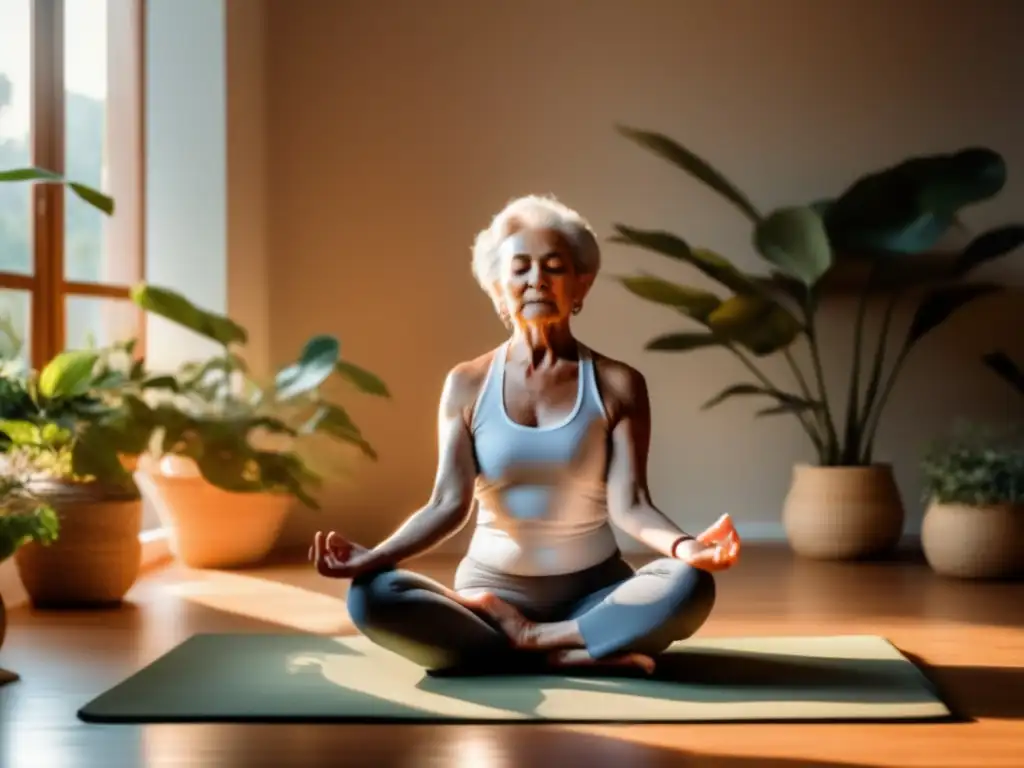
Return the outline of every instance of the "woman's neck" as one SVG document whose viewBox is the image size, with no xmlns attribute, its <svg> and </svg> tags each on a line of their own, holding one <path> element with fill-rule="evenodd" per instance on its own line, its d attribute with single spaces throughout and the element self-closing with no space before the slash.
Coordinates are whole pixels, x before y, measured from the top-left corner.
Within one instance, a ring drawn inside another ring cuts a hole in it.
<svg viewBox="0 0 1024 768">
<path fill-rule="evenodd" d="M 560 360 L 575 360 L 578 356 L 578 344 L 567 324 L 551 325 L 524 325 L 514 327 L 509 344 L 509 356 L 512 360 L 525 362 L 530 371 L 554 365 Z"/>
</svg>

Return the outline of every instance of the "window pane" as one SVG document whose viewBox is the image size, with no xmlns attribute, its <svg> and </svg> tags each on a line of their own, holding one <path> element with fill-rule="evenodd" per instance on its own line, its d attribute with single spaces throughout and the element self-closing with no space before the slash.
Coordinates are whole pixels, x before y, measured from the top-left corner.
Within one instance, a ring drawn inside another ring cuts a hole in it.
<svg viewBox="0 0 1024 768">
<path fill-rule="evenodd" d="M 141 315 L 139 310 L 130 300 L 78 295 L 67 295 L 65 306 L 66 312 L 65 349 L 102 348 L 137 336 L 140 329 Z"/>
<path fill-rule="evenodd" d="M 31 77 L 31 0 L 0 0 L 0 170 L 6 170 L 30 165 Z M 31 184 L 20 182 L 16 183 L 0 183 L 0 271 L 31 275 L 33 270 L 31 211 L 30 201 Z"/>
<path fill-rule="evenodd" d="M 88 205 L 70 191 L 65 194 L 65 230 L 64 275 L 68 281 L 124 285 L 135 283 L 140 278 L 139 235 L 137 217 L 140 188 L 138 173 L 141 157 L 139 125 L 139 73 L 130 0 L 64 0 L 65 32 L 65 162 L 68 176 L 113 196 L 117 207 L 112 218 Z"/>
<path fill-rule="evenodd" d="M 27 362 L 31 362 L 31 292 L 4 288 L 0 290 L 0 358 L 7 360 L 19 357 Z"/>
</svg>

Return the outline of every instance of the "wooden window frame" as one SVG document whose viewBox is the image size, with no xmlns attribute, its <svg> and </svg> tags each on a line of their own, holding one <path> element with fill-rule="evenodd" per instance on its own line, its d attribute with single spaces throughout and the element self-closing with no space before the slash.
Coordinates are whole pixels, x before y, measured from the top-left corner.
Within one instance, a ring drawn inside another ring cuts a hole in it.
<svg viewBox="0 0 1024 768">
<path fill-rule="evenodd" d="M 118 172 L 110 188 L 101 190 L 114 196 L 117 242 L 130 251 L 135 273 L 141 281 L 145 274 L 144 60 L 145 20 L 145 0 L 108 0 L 108 67 L 108 78 L 118 78 L 120 102 L 113 105 L 116 117 L 107 120 L 107 130 L 116 125 L 119 146 L 126 146 L 126 154 L 118 156 Z M 29 275 L 0 271 L 0 287 L 28 292 L 31 297 L 31 364 L 38 369 L 66 348 L 66 304 L 69 297 L 79 296 L 127 300 L 132 285 L 65 280 L 64 256 L 65 196 L 73 193 L 57 184 L 34 183 L 31 196 L 33 273 Z M 65 172 L 64 0 L 31 0 L 31 112 L 30 135 L 32 164 L 61 174 Z M 143 313 L 138 311 L 136 356 L 144 355 L 145 325 Z"/>
</svg>

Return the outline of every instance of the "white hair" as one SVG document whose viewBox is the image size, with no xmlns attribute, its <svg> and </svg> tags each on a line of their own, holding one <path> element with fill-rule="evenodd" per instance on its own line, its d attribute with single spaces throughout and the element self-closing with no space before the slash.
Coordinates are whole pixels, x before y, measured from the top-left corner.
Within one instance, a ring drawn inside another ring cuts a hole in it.
<svg viewBox="0 0 1024 768">
<path fill-rule="evenodd" d="M 594 275 L 600 270 L 601 256 L 598 241 L 590 225 L 579 213 L 563 204 L 552 196 L 528 195 L 511 201 L 493 218 L 489 226 L 476 236 L 472 249 L 472 269 L 474 276 L 484 291 L 493 298 L 494 286 L 498 278 L 499 247 L 506 238 L 526 228 L 543 228 L 555 230 L 563 236 L 569 246 L 577 274 Z"/>
</svg>

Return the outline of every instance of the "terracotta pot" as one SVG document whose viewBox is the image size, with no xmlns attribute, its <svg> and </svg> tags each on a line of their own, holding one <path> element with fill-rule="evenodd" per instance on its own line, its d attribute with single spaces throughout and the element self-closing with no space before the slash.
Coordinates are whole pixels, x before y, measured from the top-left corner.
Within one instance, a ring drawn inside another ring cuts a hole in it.
<svg viewBox="0 0 1024 768">
<path fill-rule="evenodd" d="M 906 512 L 890 465 L 880 465 L 845 467 L 795 466 L 791 486 L 784 503 L 783 522 L 790 545 L 797 554 L 813 559 L 848 560 L 876 557 L 890 552 L 898 545 L 903 529 Z"/>
<path fill-rule="evenodd" d="M 142 550 L 139 538 L 142 519 L 141 499 L 138 495 L 123 493 L 115 494 L 91 484 L 80 484 L 51 481 L 41 481 L 32 483 L 32 490 L 51 505 L 59 516 L 60 526 L 58 541 L 45 547 L 33 541 L 20 547 L 14 557 L 18 572 L 32 605 L 38 608 L 81 608 L 113 606 L 119 604 L 137 579 L 141 568 Z"/>
<path fill-rule="evenodd" d="M 1024 505 L 1001 504 L 981 506 L 958 504 L 945 504 L 932 501 L 926 510 L 922 525 L 921 542 L 926 559 L 933 570 L 940 574 L 959 578 L 978 579 L 1012 578 L 1024 574 Z"/>
<path fill-rule="evenodd" d="M 144 496 L 153 503 L 163 526 L 168 530 L 171 550 L 184 564 L 192 568 L 225 569 L 252 566 L 264 560 L 274 547 L 291 508 L 291 498 L 285 495 L 229 492 L 216 487 L 202 478 L 192 461 L 176 456 L 166 456 L 157 461 L 150 459 L 142 460 L 134 476 Z"/>
</svg>

